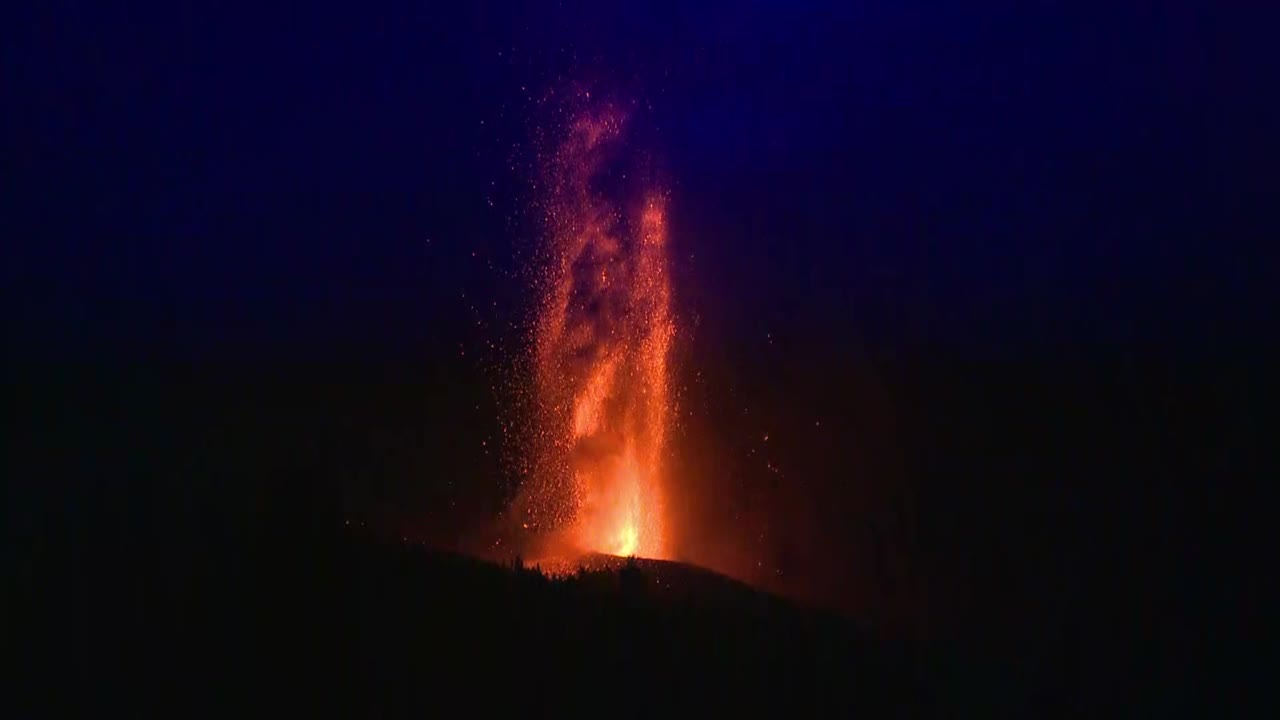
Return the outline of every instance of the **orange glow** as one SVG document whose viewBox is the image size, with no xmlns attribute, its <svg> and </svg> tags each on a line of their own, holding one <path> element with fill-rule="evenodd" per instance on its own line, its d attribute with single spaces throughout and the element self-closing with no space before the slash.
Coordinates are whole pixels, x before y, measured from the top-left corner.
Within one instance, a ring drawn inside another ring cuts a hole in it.
<svg viewBox="0 0 1280 720">
<path fill-rule="evenodd" d="M 617 362 L 611 358 L 599 364 L 595 369 L 587 385 L 578 397 L 575 404 L 572 438 L 591 437 L 600 430 L 604 405 L 613 387 Z"/>
<path fill-rule="evenodd" d="M 665 453 L 672 413 L 669 391 L 669 355 L 675 332 L 668 272 L 665 194 L 654 186 L 625 185 L 623 191 L 601 189 L 606 165 L 630 150 L 625 143 L 626 115 L 614 107 L 597 102 L 568 121 L 558 143 L 545 157 L 542 207 L 548 227 L 539 280 L 540 303 L 533 344 L 536 381 L 536 439 L 531 452 L 535 471 L 522 511 L 542 530 L 559 531 L 575 551 L 664 558 L 668 551 L 664 525 Z"/>
</svg>

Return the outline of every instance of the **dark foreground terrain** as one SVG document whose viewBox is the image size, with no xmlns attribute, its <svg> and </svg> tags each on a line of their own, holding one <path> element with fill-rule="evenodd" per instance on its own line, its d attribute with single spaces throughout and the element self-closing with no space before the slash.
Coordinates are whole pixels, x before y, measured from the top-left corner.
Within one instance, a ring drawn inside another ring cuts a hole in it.
<svg viewBox="0 0 1280 720">
<path fill-rule="evenodd" d="M 124 580 L 111 566 L 84 568 L 18 632 L 31 632 L 36 652 L 23 667 L 32 681 L 21 686 L 37 711 L 248 714 L 316 712 L 363 716 L 510 712 L 542 714 L 575 711 L 626 717 L 676 711 L 930 716 L 963 710 L 983 714 L 1014 709 L 1012 697 L 969 665 L 963 676 L 898 644 L 876 639 L 840 617 L 803 609 L 714 573 L 678 564 L 639 560 L 553 578 L 514 562 L 506 567 L 410 544 L 379 541 L 348 529 L 331 537 L 285 540 L 240 557 L 200 558 L 199 568 L 177 568 L 164 579 Z"/>
</svg>

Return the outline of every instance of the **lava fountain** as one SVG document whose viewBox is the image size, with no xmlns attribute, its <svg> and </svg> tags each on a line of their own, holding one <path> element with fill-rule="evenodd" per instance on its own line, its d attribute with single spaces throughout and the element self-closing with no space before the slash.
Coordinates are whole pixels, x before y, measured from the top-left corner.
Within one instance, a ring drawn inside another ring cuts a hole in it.
<svg viewBox="0 0 1280 720">
<path fill-rule="evenodd" d="M 666 193 L 649 178 L 628 142 L 628 115 L 619 106 L 592 102 L 583 94 L 583 108 L 570 112 L 543 154 L 538 205 L 544 222 L 544 237 L 536 285 L 540 301 L 532 345 L 535 390 L 533 476 L 518 510 L 525 526 L 555 539 L 551 553 L 592 552 L 662 558 L 668 553 L 664 513 L 664 456 L 672 415 L 669 357 L 675 331 L 667 255 Z"/>
</svg>

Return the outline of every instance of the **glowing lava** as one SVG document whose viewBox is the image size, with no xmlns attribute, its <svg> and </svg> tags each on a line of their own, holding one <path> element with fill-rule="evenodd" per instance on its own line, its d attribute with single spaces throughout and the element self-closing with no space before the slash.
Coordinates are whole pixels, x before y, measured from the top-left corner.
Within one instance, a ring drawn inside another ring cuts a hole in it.
<svg viewBox="0 0 1280 720">
<path fill-rule="evenodd" d="M 542 207 L 547 231 L 538 290 L 541 298 L 534 341 L 537 440 L 533 449 L 535 474 L 523 508 L 524 520 L 543 530 L 557 532 L 571 547 L 557 549 L 664 558 L 667 550 L 664 529 L 664 450 L 672 415 L 668 363 L 674 332 L 667 254 L 666 198 L 639 166 L 626 141 L 627 116 L 615 106 L 599 103 L 572 113 L 544 158 Z"/>
</svg>

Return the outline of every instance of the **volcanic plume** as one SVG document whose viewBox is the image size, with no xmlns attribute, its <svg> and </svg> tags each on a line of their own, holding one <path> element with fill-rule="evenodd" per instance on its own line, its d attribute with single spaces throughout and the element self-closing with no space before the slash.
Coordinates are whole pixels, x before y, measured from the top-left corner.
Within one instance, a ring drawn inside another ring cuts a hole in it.
<svg viewBox="0 0 1280 720">
<path fill-rule="evenodd" d="M 541 156 L 538 204 L 544 229 L 536 285 L 539 305 L 531 344 L 534 391 L 533 475 L 515 509 L 524 526 L 554 540 L 553 554 L 593 552 L 663 558 L 668 552 L 664 523 L 665 451 L 671 416 L 669 352 L 675 332 L 667 258 L 666 196 L 629 140 L 629 115 L 621 105 L 593 101 L 582 92 L 576 109 L 562 114 L 562 124 L 547 133 L 547 149 Z"/>
</svg>

